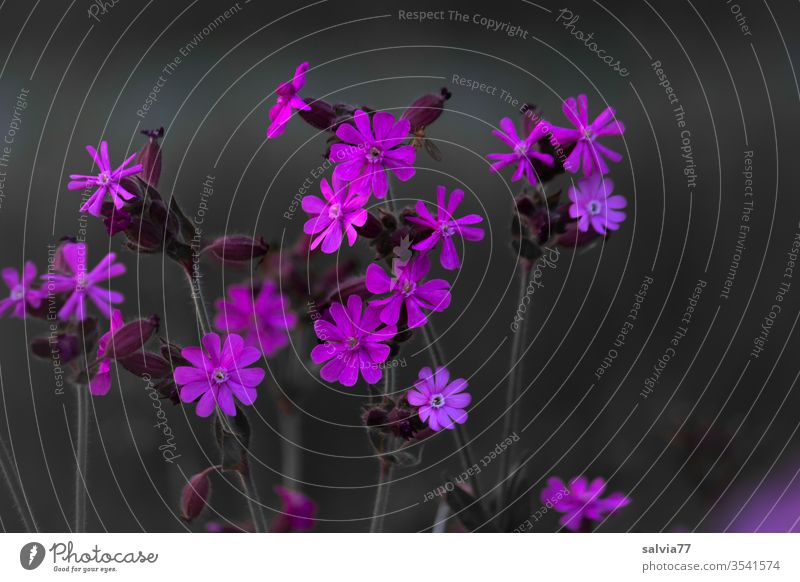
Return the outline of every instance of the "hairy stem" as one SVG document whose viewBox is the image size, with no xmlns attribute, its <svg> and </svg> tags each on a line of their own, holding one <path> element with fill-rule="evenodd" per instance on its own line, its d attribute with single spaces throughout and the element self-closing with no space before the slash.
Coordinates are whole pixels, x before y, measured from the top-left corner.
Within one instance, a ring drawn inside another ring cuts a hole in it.
<svg viewBox="0 0 800 582">
<path fill-rule="evenodd" d="M 283 486 L 289 488 L 295 487 L 295 483 L 301 479 L 301 464 L 300 451 L 301 429 L 301 419 L 298 413 L 294 410 L 284 410 L 279 415 L 279 425 L 282 438 L 281 443 L 282 475 Z"/>
<path fill-rule="evenodd" d="M 519 415 L 517 402 L 521 389 L 522 370 L 523 366 L 520 356 L 526 335 L 528 318 L 526 311 L 522 316 L 520 324 L 513 337 L 510 357 L 509 372 L 506 393 L 506 412 L 504 416 L 503 429 L 502 433 L 504 438 L 510 435 L 516 428 Z M 517 306 L 521 305 L 526 292 L 531 268 L 530 262 L 520 260 L 519 290 L 517 300 Z M 507 454 L 501 458 L 501 479 L 507 479 L 511 460 L 511 455 Z"/>
<path fill-rule="evenodd" d="M 268 526 L 265 518 L 252 475 L 251 471 L 248 466 L 245 474 L 237 470 L 243 495 L 246 499 L 253 527 L 256 533 L 268 532 Z"/>
<path fill-rule="evenodd" d="M 86 531 L 86 512 L 87 490 L 86 481 L 88 465 L 88 442 L 89 420 L 89 401 L 88 386 L 76 385 L 77 418 L 76 425 L 76 440 L 75 498 L 74 533 L 81 533 Z"/>
<path fill-rule="evenodd" d="M 387 508 L 393 470 L 393 464 L 383 459 L 379 459 L 379 478 L 373 510 L 373 515 L 370 526 L 370 533 L 378 533 L 383 531 L 383 524 L 384 518 Z"/>
<path fill-rule="evenodd" d="M 190 286 L 190 294 L 194 305 L 197 323 L 203 336 L 211 332 L 211 328 L 210 319 L 202 290 L 201 279 L 199 270 L 195 269 L 193 273 L 192 269 L 184 266 L 184 272 Z"/>
<path fill-rule="evenodd" d="M 0 471 L 7 486 L 10 494 L 12 503 L 18 513 L 20 519 L 26 532 L 31 532 L 34 528 L 25 511 L 17 493 L 16 484 L 19 483 L 21 489 L 21 481 L 16 471 L 13 472 L 14 478 L 9 471 L 14 464 L 4 441 L 0 438 Z M 33 526 L 36 525 L 34 520 Z M 31 519 L 33 518 L 31 513 Z"/>
</svg>

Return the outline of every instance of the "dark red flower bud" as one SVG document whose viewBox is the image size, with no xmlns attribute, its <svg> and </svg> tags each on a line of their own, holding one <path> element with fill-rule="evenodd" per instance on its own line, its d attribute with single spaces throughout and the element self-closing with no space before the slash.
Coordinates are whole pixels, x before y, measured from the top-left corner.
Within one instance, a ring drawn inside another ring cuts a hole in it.
<svg viewBox="0 0 800 582">
<path fill-rule="evenodd" d="M 163 200 L 157 199 L 151 201 L 148 212 L 150 219 L 155 225 L 163 230 L 165 229 L 168 236 L 173 237 L 178 233 L 180 226 L 178 219 L 173 212 L 170 212 Z"/>
<path fill-rule="evenodd" d="M 129 227 L 132 221 L 132 218 L 130 213 L 123 209 L 118 209 L 111 203 L 107 203 L 103 205 L 101 213 L 104 217 L 103 221 L 107 231 L 110 236 L 123 231 Z"/>
<path fill-rule="evenodd" d="M 326 101 L 312 98 L 305 98 L 304 101 L 310 106 L 311 110 L 299 110 L 298 112 L 301 118 L 314 128 L 325 131 L 332 130 L 338 116 L 332 105 Z"/>
<path fill-rule="evenodd" d="M 407 108 L 402 117 L 408 119 L 411 125 L 411 133 L 415 132 L 430 125 L 439 118 L 443 111 L 443 104 L 452 96 L 447 88 L 443 87 L 438 94 L 427 94 L 417 99 Z"/>
<path fill-rule="evenodd" d="M 176 366 L 179 365 L 183 365 L 185 361 L 181 353 L 182 350 L 180 346 L 170 343 L 160 338 L 161 343 L 160 350 L 162 357 Z"/>
<path fill-rule="evenodd" d="M 127 246 L 134 251 L 145 253 L 153 253 L 158 252 L 162 249 L 164 237 L 163 230 L 148 220 L 143 220 L 140 218 L 133 218 L 131 224 L 123 233 L 127 239 Z"/>
<path fill-rule="evenodd" d="M 366 299 L 372 296 L 366 287 L 365 277 L 362 276 L 340 283 L 338 287 L 330 292 L 325 302 L 318 308 L 325 309 L 334 302 L 339 302 L 345 305 L 348 298 L 352 295 L 359 295 L 362 299 Z"/>
<path fill-rule="evenodd" d="M 159 319 L 155 314 L 146 319 L 141 319 L 130 322 L 124 325 L 113 333 L 107 345 L 106 350 L 107 356 L 119 359 L 141 350 L 143 346 L 158 329 L 159 325 Z"/>
<path fill-rule="evenodd" d="M 143 147 L 138 156 L 138 162 L 143 165 L 140 174 L 141 178 L 148 184 L 156 188 L 160 179 L 162 160 L 161 149 L 158 141 L 164 134 L 164 127 L 157 130 L 142 130 L 141 133 L 149 137 L 148 141 Z"/>
<path fill-rule="evenodd" d="M 133 374 L 142 377 L 148 377 L 156 379 L 168 378 L 172 378 L 172 367 L 168 361 L 157 354 L 150 352 L 135 352 L 118 358 L 119 363 L 127 370 Z"/>
<path fill-rule="evenodd" d="M 212 471 L 216 471 L 218 467 L 212 466 L 199 473 L 192 476 L 184 487 L 181 494 L 180 507 L 182 517 L 187 523 L 198 517 L 205 507 L 211 491 L 211 486 L 208 474 Z"/>
<path fill-rule="evenodd" d="M 205 247 L 204 252 L 209 252 L 218 259 L 224 262 L 234 264 L 248 262 L 265 256 L 269 250 L 269 246 L 261 236 L 257 239 L 246 235 L 229 235 L 215 240 Z"/>
<path fill-rule="evenodd" d="M 51 338 L 36 338 L 31 343 L 31 352 L 38 357 L 49 360 L 58 360 L 63 365 L 69 363 L 81 354 L 81 343 L 79 338 L 74 335 L 61 333 Z"/>
<path fill-rule="evenodd" d="M 381 221 L 371 213 L 368 213 L 367 219 L 363 226 L 359 227 L 355 227 L 355 229 L 360 236 L 369 239 L 373 239 L 379 236 L 384 231 L 384 227 Z"/>
<path fill-rule="evenodd" d="M 368 409 L 364 412 L 363 419 L 364 425 L 371 428 L 374 427 L 381 427 L 387 424 L 388 416 L 387 412 L 382 408 L 376 407 Z"/>
</svg>

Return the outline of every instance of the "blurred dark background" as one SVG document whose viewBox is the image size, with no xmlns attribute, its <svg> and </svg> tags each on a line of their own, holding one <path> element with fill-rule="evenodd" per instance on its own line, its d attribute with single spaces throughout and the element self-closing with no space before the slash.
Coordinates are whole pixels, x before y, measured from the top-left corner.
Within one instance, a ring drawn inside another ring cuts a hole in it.
<svg viewBox="0 0 800 582">
<path fill-rule="evenodd" d="M 789 530 L 800 516 L 796 334 L 800 282 L 792 283 L 760 358 L 749 355 L 776 293 L 800 219 L 797 195 L 798 88 L 795 70 L 800 19 L 794 3 L 741 1 L 739 21 L 726 2 L 572 2 L 566 7 L 549 2 L 366 3 L 173 2 L 14 2 L 0 6 L 0 134 L 6 134 L 19 93 L 27 89 L 27 104 L 11 146 L 0 213 L 0 265 L 19 267 L 26 258 L 46 268 L 47 245 L 78 230 L 79 193 L 66 191 L 67 174 L 87 172 L 90 164 L 83 146 L 108 139 L 113 161 L 142 147 L 141 129 L 165 126 L 162 194 L 173 194 L 192 215 L 208 174 L 216 178 L 205 231 L 257 233 L 277 244 L 300 236 L 304 214 L 283 218 L 299 186 L 322 161 L 326 138 L 295 117 L 281 138 L 265 141 L 270 94 L 305 59 L 312 64 L 303 94 L 400 112 L 417 97 L 446 85 L 452 92 L 447 111 L 428 132 L 444 154 L 440 163 L 419 152 L 416 177 L 394 190 L 398 200 L 433 200 L 436 184 L 467 191 L 464 211 L 484 214 L 490 237 L 465 249 L 464 268 L 453 277 L 453 304 L 435 319 L 454 375 L 468 378 L 474 401 L 467 426 L 479 459 L 507 437 L 502 427 L 516 289 L 515 258 L 509 247 L 512 200 L 518 185 L 488 171 L 484 155 L 504 148 L 490 133 L 502 117 L 519 118 L 515 107 L 496 96 L 452 85 L 453 74 L 504 89 L 521 102 L 536 103 L 552 123 L 566 125 L 559 104 L 568 96 L 587 93 L 592 117 L 611 104 L 627 127 L 624 137 L 604 141 L 626 157 L 611 169 L 617 192 L 629 199 L 628 218 L 616 235 L 592 250 L 564 251 L 534 296 L 525 358 L 520 440 L 508 453 L 525 459 L 526 479 L 535 493 L 531 514 L 539 507 L 538 494 L 548 476 L 602 476 L 634 501 L 604 524 L 599 531 Z M 174 465 L 163 461 L 154 411 L 142 381 L 121 370 L 108 397 L 93 399 L 89 473 L 90 529 L 101 531 L 180 531 L 186 527 L 176 516 L 183 479 L 217 461 L 209 427 L 190 407 L 167 409 L 180 457 Z M 366 387 L 327 389 L 314 375 L 298 374 L 287 349 L 274 358 L 254 410 L 255 478 L 267 506 L 279 507 L 272 487 L 281 482 L 281 443 L 276 381 L 288 382 L 302 409 L 302 490 L 319 503 L 318 531 L 367 531 L 377 471 L 359 419 Z M 42 321 L 0 321 L 1 432 L 15 454 L 27 499 L 42 530 L 67 531 L 72 509 L 74 395 L 56 395 L 51 367 L 29 355 L 28 342 L 47 331 Z M 161 257 L 121 253 L 129 272 L 112 286 L 126 293 L 125 315 L 159 313 L 163 335 L 178 343 L 196 343 L 191 304 L 180 271 Z M 396 472 L 386 529 L 415 532 L 430 527 L 437 507 L 423 496 L 461 468 L 449 434 L 439 434 L 426 445 L 421 466 Z M 744 151 L 753 150 L 754 211 L 729 299 L 719 298 L 736 246 L 744 195 Z M 680 321 L 698 279 L 708 282 L 688 330 L 650 397 L 639 396 Z M 652 66 L 659 60 L 685 110 L 698 186 L 687 189 L 680 127 Z M 654 278 L 627 343 L 599 381 L 594 374 L 611 347 L 646 275 Z M 557 20 L 562 7 L 581 17 L 575 24 L 631 72 L 620 77 Z M 246 507 L 215 477 L 212 519 L 245 520 Z M 249 273 L 208 263 L 204 270 L 207 293 L 214 298 Z M 398 381 L 407 387 L 428 359 L 417 337 L 405 349 Z M 92 263 L 121 245 L 95 219 L 88 233 Z M 471 20 L 415 22 L 398 18 L 398 10 L 458 10 Z M 512 37 L 471 22 L 476 14 L 521 27 L 527 38 Z M 0 515 L 7 530 L 20 528 L 6 493 L 0 495 Z M 161 74 L 167 79 L 143 120 L 137 113 Z M 501 463 L 495 461 L 480 474 L 484 490 L 492 487 Z M 372 253 L 361 244 L 345 253 L 367 264 Z M 554 531 L 558 517 L 550 513 L 536 525 L 536 531 Z M 202 29 L 236 6 L 208 35 Z M 179 55 L 182 61 L 169 75 L 161 71 Z M 205 518 L 190 527 L 203 530 Z"/>
</svg>

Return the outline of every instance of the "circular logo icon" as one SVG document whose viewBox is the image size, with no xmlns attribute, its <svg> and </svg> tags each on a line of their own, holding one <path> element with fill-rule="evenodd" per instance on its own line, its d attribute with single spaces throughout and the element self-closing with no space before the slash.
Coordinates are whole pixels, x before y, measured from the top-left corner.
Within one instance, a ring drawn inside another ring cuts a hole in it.
<svg viewBox="0 0 800 582">
<path fill-rule="evenodd" d="M 40 566 L 44 559 L 46 552 L 44 546 L 37 542 L 30 542 L 23 546 L 20 552 L 20 562 L 23 568 L 27 570 L 32 570 Z"/>
</svg>

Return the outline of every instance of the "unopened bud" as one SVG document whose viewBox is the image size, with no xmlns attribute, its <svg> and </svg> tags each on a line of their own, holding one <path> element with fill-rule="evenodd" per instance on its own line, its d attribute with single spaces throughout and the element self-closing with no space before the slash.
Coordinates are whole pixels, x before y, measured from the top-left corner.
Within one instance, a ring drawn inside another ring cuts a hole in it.
<svg viewBox="0 0 800 582">
<path fill-rule="evenodd" d="M 205 247 L 204 252 L 209 252 L 218 259 L 224 262 L 231 263 L 241 263 L 251 261 L 262 257 L 268 253 L 269 246 L 261 236 L 257 239 L 246 235 L 229 235 L 215 240 Z"/>
<path fill-rule="evenodd" d="M 450 92 L 445 86 L 436 94 L 428 94 L 418 98 L 407 108 L 402 117 L 408 119 L 411 125 L 411 132 L 427 127 L 439 118 L 443 111 L 443 105 L 451 96 Z"/>
</svg>

